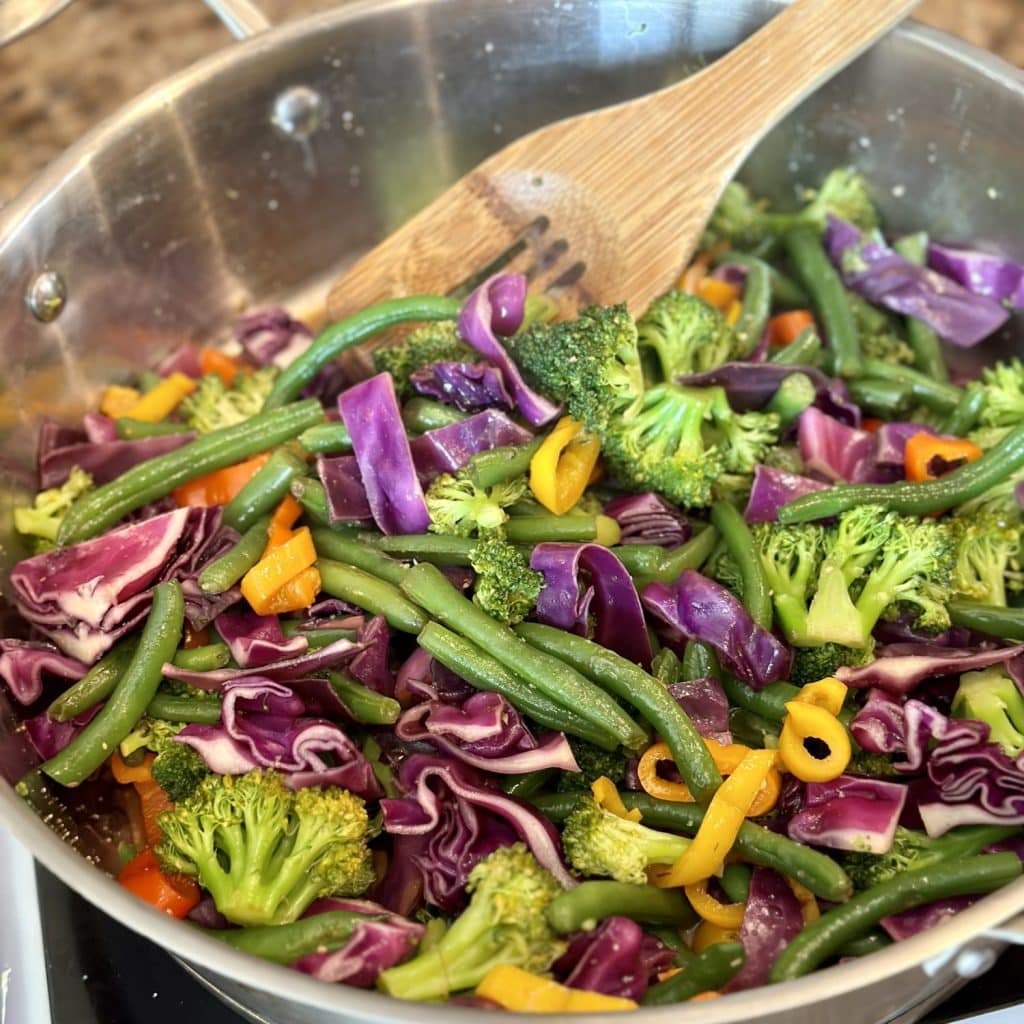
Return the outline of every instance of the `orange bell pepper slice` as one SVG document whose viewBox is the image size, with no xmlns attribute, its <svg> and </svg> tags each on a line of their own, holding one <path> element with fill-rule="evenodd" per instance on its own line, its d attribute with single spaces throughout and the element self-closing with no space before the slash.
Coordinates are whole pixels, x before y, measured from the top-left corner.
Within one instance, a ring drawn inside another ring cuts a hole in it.
<svg viewBox="0 0 1024 1024">
<path fill-rule="evenodd" d="M 769 346 L 773 348 L 782 348 L 790 344 L 805 330 L 815 326 L 814 318 L 810 310 L 798 309 L 778 314 L 769 319 L 766 327 Z"/>
<path fill-rule="evenodd" d="M 319 587 L 319 575 L 306 574 L 298 584 L 294 584 L 292 589 L 279 596 L 278 592 L 287 584 L 315 564 L 317 556 L 308 527 L 302 527 L 282 544 L 269 550 L 260 561 L 247 572 L 241 582 L 242 594 L 256 612 L 261 615 L 272 614 L 282 611 L 281 603 L 293 605 L 300 599 L 304 599 L 315 585 Z M 310 605 L 311 601 L 286 610 L 293 610 Z"/>
<path fill-rule="evenodd" d="M 731 306 L 739 301 L 740 293 L 738 288 L 726 281 L 706 276 L 697 283 L 696 295 L 725 314 L 729 311 Z"/>
<path fill-rule="evenodd" d="M 151 767 L 156 755 L 148 754 L 141 763 L 129 765 L 116 749 L 109 761 L 112 774 L 116 782 L 122 784 L 153 783 Z"/>
<path fill-rule="evenodd" d="M 125 888 L 154 907 L 176 918 L 184 918 L 200 901 L 200 891 L 197 884 L 185 876 L 165 873 L 161 868 L 158 858 L 151 848 L 147 848 L 130 861 L 118 876 L 118 882 Z"/>
<path fill-rule="evenodd" d="M 241 367 L 238 360 L 217 349 L 210 347 L 203 347 L 199 354 L 199 365 L 203 375 L 211 375 L 215 374 L 221 378 L 226 387 L 231 387 Z"/>
<path fill-rule="evenodd" d="M 293 535 L 293 526 L 302 514 L 302 508 L 292 495 L 286 495 L 275 509 L 268 527 L 268 541 L 264 556 L 272 550 L 288 541 Z"/>
<path fill-rule="evenodd" d="M 904 458 L 906 480 L 918 482 L 934 480 L 962 464 L 972 462 L 982 457 L 983 453 L 979 447 L 966 439 L 947 437 L 937 437 L 923 431 L 911 436 L 906 443 Z"/>
<path fill-rule="evenodd" d="M 268 610 L 263 614 L 280 614 L 308 609 L 313 604 L 321 589 L 321 576 L 314 565 L 304 570 L 285 584 L 275 593 L 266 606 Z"/>
<path fill-rule="evenodd" d="M 270 452 L 264 452 L 252 458 L 196 478 L 182 485 L 172 492 L 178 506 L 203 506 L 226 505 L 236 496 L 270 457 Z"/>
</svg>

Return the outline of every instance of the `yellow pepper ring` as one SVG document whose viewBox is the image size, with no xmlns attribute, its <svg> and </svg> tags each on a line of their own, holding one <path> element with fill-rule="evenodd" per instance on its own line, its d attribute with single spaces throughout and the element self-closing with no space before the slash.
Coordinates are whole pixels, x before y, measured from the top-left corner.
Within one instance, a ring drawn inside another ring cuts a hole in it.
<svg viewBox="0 0 1024 1024">
<path fill-rule="evenodd" d="M 787 714 L 780 737 L 778 752 L 785 768 L 800 780 L 806 782 L 824 782 L 834 780 L 846 769 L 852 755 L 851 743 L 845 728 L 837 718 L 825 708 L 797 700 L 786 702 Z"/>
<path fill-rule="evenodd" d="M 838 715 L 842 707 L 848 691 L 847 686 L 834 677 L 829 677 L 802 687 L 799 694 L 795 699 L 800 702 L 824 708 L 833 715 Z"/>
<path fill-rule="evenodd" d="M 736 930 L 742 923 L 746 905 L 740 902 L 723 904 L 708 893 L 708 879 L 704 880 L 685 886 L 684 891 L 692 907 L 702 919 L 722 928 Z"/>
<path fill-rule="evenodd" d="M 591 789 L 594 799 L 598 806 L 623 819 L 637 823 L 641 822 L 642 816 L 638 809 L 627 810 L 615 785 L 607 776 L 601 776 L 591 784 Z"/>
<path fill-rule="evenodd" d="M 597 437 L 583 433 L 583 424 L 568 417 L 562 417 L 531 459 L 529 485 L 534 495 L 541 504 L 555 515 L 561 515 L 573 508 L 583 494 L 594 470 L 600 453 L 600 442 Z"/>
</svg>

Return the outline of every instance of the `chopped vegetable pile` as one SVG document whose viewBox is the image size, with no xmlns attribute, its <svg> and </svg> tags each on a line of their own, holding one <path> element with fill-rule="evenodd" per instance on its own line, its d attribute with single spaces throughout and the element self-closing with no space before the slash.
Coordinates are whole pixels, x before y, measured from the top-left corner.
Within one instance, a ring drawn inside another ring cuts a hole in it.
<svg viewBox="0 0 1024 1024">
<path fill-rule="evenodd" d="M 0 641 L 0 677 L 25 712 L 25 731 L 49 785 L 114 787 L 123 815 L 121 884 L 146 902 L 233 947 L 334 983 L 376 988 L 393 997 L 552 1013 L 621 1010 L 706 998 L 789 979 L 913 936 L 1020 876 L 1024 851 L 1024 363 L 992 360 L 977 380 L 955 376 L 945 353 L 992 339 L 1024 301 L 1024 266 L 967 248 L 884 234 L 863 177 L 840 168 L 794 213 L 773 212 L 738 183 L 729 186 L 692 266 L 646 311 L 594 306 L 565 321 L 517 275 L 492 276 L 462 301 L 431 295 L 392 299 L 314 333 L 281 309 L 247 314 L 232 346 L 179 349 L 152 374 L 109 387 L 79 427 L 47 422 L 39 442 L 39 493 L 13 514 L 28 553 L 9 577 L 23 633 Z M 359 379 L 339 355 L 372 337 L 379 340 Z"/>
</svg>

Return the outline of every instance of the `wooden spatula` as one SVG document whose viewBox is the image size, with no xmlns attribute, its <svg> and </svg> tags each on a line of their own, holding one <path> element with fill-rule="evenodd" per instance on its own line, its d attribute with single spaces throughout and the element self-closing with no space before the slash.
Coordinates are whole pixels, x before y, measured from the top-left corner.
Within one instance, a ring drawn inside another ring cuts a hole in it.
<svg viewBox="0 0 1024 1024">
<path fill-rule="evenodd" d="M 442 293 L 511 251 L 516 260 L 504 269 L 530 270 L 533 288 L 546 288 L 569 313 L 585 303 L 627 301 L 635 313 L 668 288 L 693 250 L 720 194 L 757 141 L 793 107 L 895 25 L 916 5 L 917 0 L 796 0 L 759 31 L 702 72 L 675 85 L 636 100 L 555 123 L 525 136 L 487 159 L 350 268 L 332 287 L 327 315 L 335 320 L 379 299 L 419 293 Z"/>
</svg>

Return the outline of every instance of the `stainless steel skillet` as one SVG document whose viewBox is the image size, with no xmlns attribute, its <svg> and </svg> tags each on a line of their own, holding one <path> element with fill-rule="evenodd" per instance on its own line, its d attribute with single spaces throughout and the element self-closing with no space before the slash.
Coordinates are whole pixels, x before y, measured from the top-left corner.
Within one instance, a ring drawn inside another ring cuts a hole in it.
<svg viewBox="0 0 1024 1024">
<path fill-rule="evenodd" d="M 6 511 L 31 485 L 35 431 L 41 414 L 73 416 L 100 384 L 145 364 L 183 338 L 219 336 L 242 306 L 285 300 L 300 312 L 315 310 L 337 270 L 506 139 L 561 116 L 640 94 L 693 70 L 744 37 L 777 8 L 768 0 L 387 0 L 349 3 L 332 13 L 267 31 L 192 68 L 140 98 L 53 164 L 0 218 L 0 560 L 18 558 Z M 854 161 L 872 178 L 887 222 L 896 229 L 927 226 L 939 237 L 977 239 L 1024 258 L 1024 200 L 1018 187 L 1024 164 L 1024 84 L 1019 71 L 929 30 L 908 27 L 880 45 L 804 105 L 755 152 L 743 174 L 757 188 L 784 202 L 835 164 Z M 456 1011 L 467 1024 L 483 1020 L 477 1011 L 399 1003 L 254 961 L 195 935 L 136 902 L 82 855 L 103 859 L 88 808 L 49 807 L 50 822 L 70 838 L 65 842 L 4 785 L 0 789 L 3 820 L 33 854 L 91 901 L 176 954 L 243 1011 L 282 1024 L 342 1020 L 448 1022 Z M 1024 908 L 1024 883 L 1016 883 L 934 931 L 860 962 L 829 969 L 799 982 L 683 1009 L 642 1011 L 636 1019 L 769 1022 L 913 1020 L 962 976 L 986 967 L 994 950 L 1024 930 L 1024 922 L 992 932 Z M 18 779 L 30 762 L 13 711 L 0 701 L 0 764 L 7 779 Z"/>
</svg>

